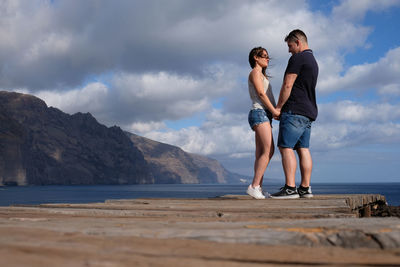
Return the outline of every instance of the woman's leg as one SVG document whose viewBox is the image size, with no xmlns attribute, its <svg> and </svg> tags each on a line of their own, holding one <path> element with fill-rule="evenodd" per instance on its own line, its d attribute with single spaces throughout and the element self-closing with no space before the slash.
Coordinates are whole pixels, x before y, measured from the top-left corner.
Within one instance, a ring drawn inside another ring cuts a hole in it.
<svg viewBox="0 0 400 267">
<path fill-rule="evenodd" d="M 262 184 L 263 178 L 264 173 L 274 152 L 272 131 L 270 123 L 263 123 L 254 127 L 255 135 L 256 150 L 255 155 L 254 172 L 254 176 L 252 186 L 255 187 Z"/>
<path fill-rule="evenodd" d="M 271 138 L 272 142 L 270 147 L 269 160 L 270 161 L 274 154 L 274 142 L 272 134 L 271 133 Z M 264 174 L 261 178 L 259 185 L 260 184 L 261 187 L 263 183 Z M 259 157 L 261 156 L 258 154 L 257 153 L 257 146 L 256 148 L 256 158 Z M 269 164 L 268 162 L 267 165 Z M 272 129 L 271 130 L 272 132 Z"/>
</svg>

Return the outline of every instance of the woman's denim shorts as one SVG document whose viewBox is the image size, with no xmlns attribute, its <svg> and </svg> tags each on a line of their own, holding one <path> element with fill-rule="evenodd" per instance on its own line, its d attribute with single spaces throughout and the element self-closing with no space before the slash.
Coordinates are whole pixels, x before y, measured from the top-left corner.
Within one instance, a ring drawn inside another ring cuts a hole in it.
<svg viewBox="0 0 400 267">
<path fill-rule="evenodd" d="M 251 128 L 252 129 L 254 130 L 253 127 L 260 124 L 265 122 L 269 122 L 271 125 L 272 119 L 272 113 L 267 110 L 261 109 L 251 109 L 248 116 L 248 121 Z"/>
</svg>

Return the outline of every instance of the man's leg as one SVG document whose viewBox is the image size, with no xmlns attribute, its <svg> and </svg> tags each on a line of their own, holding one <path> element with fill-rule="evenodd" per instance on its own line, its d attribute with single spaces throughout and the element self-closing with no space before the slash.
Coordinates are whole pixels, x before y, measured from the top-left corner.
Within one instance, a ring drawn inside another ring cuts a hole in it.
<svg viewBox="0 0 400 267">
<path fill-rule="evenodd" d="M 313 164 L 311 154 L 308 148 L 298 148 L 297 151 L 299 158 L 301 174 L 301 186 L 306 187 L 306 188 L 310 186 L 310 182 Z"/>
<path fill-rule="evenodd" d="M 282 164 L 285 176 L 286 185 L 287 185 L 291 187 L 295 187 L 295 174 L 297 166 L 297 163 L 295 154 L 292 148 L 285 148 L 279 147 L 282 158 Z"/>
<path fill-rule="evenodd" d="M 303 130 L 298 127 L 299 122 L 298 116 L 287 113 L 282 113 L 281 115 L 279 127 L 278 145 L 282 158 L 282 164 L 285 176 L 285 186 L 280 189 L 280 191 L 275 193 L 271 195 L 272 198 L 287 199 L 292 199 L 300 197 L 296 188 L 295 181 L 295 175 L 297 166 L 297 162 L 295 154 L 293 150 L 302 134 L 303 134 Z"/>
</svg>

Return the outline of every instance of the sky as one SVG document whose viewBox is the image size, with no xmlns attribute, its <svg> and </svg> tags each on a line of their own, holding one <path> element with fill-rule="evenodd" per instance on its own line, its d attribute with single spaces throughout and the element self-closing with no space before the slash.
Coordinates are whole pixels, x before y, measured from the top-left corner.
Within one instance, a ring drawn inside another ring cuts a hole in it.
<svg viewBox="0 0 400 267">
<path fill-rule="evenodd" d="M 400 182 L 399 166 L 400 150 L 400 36 L 400 0 L 321 1 L 317 0 L 221 0 L 217 1 L 175 0 L 117 0 L 113 1 L 77 0 L 0 0 L 0 90 L 12 91 L 32 94 L 44 100 L 47 104 L 68 113 L 89 112 L 101 123 L 110 126 L 116 125 L 127 131 L 159 141 L 178 146 L 188 152 L 204 155 L 218 160 L 230 171 L 246 176 L 253 176 L 254 150 L 254 134 L 249 127 L 247 117 L 251 105 L 247 85 L 247 78 L 251 69 L 248 62 L 248 53 L 254 46 L 266 47 L 271 58 L 268 72 L 275 97 L 278 98 L 285 68 L 290 57 L 284 38 L 291 30 L 298 28 L 305 32 L 319 65 L 319 76 L 316 90 L 319 113 L 317 120 L 313 123 L 310 148 L 314 162 L 312 182 L 328 183 L 351 182 Z M 265 174 L 266 179 L 284 182 L 280 156 L 277 150 Z M 279 122 L 275 120 L 272 125 L 276 145 Z"/>
</svg>

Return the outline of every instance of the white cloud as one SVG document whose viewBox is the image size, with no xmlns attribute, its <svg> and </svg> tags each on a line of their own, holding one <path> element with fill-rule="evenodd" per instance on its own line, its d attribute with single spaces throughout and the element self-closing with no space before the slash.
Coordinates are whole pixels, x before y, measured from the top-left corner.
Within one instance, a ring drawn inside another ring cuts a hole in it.
<svg viewBox="0 0 400 267">
<path fill-rule="evenodd" d="M 238 66 L 247 66 L 247 54 L 252 47 L 262 45 L 269 50 L 276 66 L 275 75 L 281 75 L 288 58 L 288 53 L 283 38 L 290 30 L 301 26 L 309 36 L 312 47 L 319 51 L 321 58 L 342 47 L 353 48 L 359 46 L 363 43 L 368 32 L 365 28 L 345 21 L 333 23 L 332 19 L 310 11 L 306 1 L 296 1 L 296 11 L 287 12 L 293 5 L 292 1 L 220 1 L 216 2 L 174 1 L 165 6 L 164 2 L 156 0 L 148 1 L 124 1 L 95 3 L 90 1 L 57 1 L 53 3 L 44 1 L 29 1 L 29 4 L 17 1 L 3 1 L 3 6 L 6 14 L 1 18 L 0 31 L 4 37 L 0 42 L 3 49 L 0 53 L 1 73 L 0 87 L 15 88 L 28 87 L 31 91 L 54 90 L 79 87 L 88 76 L 102 74 L 111 70 L 138 75 L 149 73 L 178 73 L 182 76 L 200 76 L 206 74 L 205 69 L 219 62 L 227 70 L 231 64 Z"/>
<path fill-rule="evenodd" d="M 319 104 L 319 116 L 313 127 L 312 134 L 312 147 L 317 151 L 328 151 L 334 149 L 377 144 L 390 144 L 395 145 L 400 142 L 400 106 L 387 103 L 375 103 L 364 104 L 351 101 L 341 101 L 325 104 Z"/>
<path fill-rule="evenodd" d="M 191 127 L 178 130 L 156 131 L 152 131 L 145 134 L 146 137 L 179 146 L 187 152 L 196 153 L 207 155 L 218 154 L 233 154 L 248 153 L 253 149 L 254 143 L 254 135 L 250 129 L 247 122 L 247 114 L 222 114 L 221 110 L 217 110 L 213 109 L 209 114 L 205 123 L 198 127 Z"/>
<path fill-rule="evenodd" d="M 70 36 L 58 34 L 53 33 L 46 36 L 45 35 L 43 39 L 39 39 L 29 47 L 21 57 L 23 64 L 28 66 L 40 60 L 40 57 L 45 57 L 58 56 L 64 54 L 68 52 L 72 41 Z"/>
<path fill-rule="evenodd" d="M 383 86 L 378 89 L 378 93 L 383 96 L 386 97 L 396 96 L 400 96 L 400 83 L 396 84 L 388 84 Z"/>
<path fill-rule="evenodd" d="M 114 119 L 124 124 L 136 122 L 171 120 L 177 120 L 190 117 L 195 114 L 209 110 L 212 106 L 211 102 L 215 98 L 221 97 L 230 92 L 235 81 L 226 80 L 233 75 L 226 73 L 221 69 L 216 68 L 212 71 L 208 70 L 209 75 L 202 77 L 195 77 L 164 72 L 154 73 L 149 73 L 142 75 L 123 73 L 117 74 L 111 83 L 113 96 L 111 102 L 115 105 L 113 109 L 116 116 Z"/>
<path fill-rule="evenodd" d="M 355 1 L 349 0 L 343 0 L 340 5 L 333 8 L 333 16 L 339 19 L 344 19 L 352 21 L 357 21 L 363 19 L 366 13 L 369 11 L 377 12 L 385 10 L 391 7 L 400 5 L 400 2 L 396 0 L 379 0 L 381 1 L 373 0 L 359 0 Z"/>
<path fill-rule="evenodd" d="M 400 141 L 400 123 L 384 122 L 382 123 L 370 123 L 362 124 L 340 123 L 330 123 L 316 124 L 312 131 L 312 149 L 316 151 L 330 151 L 334 149 L 344 148 L 349 149 L 350 147 L 374 145 L 379 144 L 398 144 Z"/>
<path fill-rule="evenodd" d="M 239 153 L 233 153 L 230 155 L 229 156 L 230 158 L 239 159 L 245 158 L 249 158 L 255 155 L 253 154 L 255 153 L 246 152 L 243 152 Z"/>
<path fill-rule="evenodd" d="M 166 124 L 162 122 L 136 122 L 126 127 L 126 129 L 127 131 L 141 135 L 145 134 L 151 131 L 157 131 L 162 129 L 166 129 Z"/>
<path fill-rule="evenodd" d="M 325 122 L 344 122 L 355 123 L 378 122 L 383 122 L 400 121 L 400 106 L 387 103 L 378 103 L 364 104 L 347 100 L 349 101 L 342 101 L 319 105 L 319 115 L 318 120 Z"/>
<path fill-rule="evenodd" d="M 189 76 L 185 76 L 163 72 L 157 73 L 148 73 L 140 75 L 135 74 L 123 73 L 116 75 L 113 81 L 113 87 L 123 90 L 124 95 L 120 97 L 137 99 L 140 101 L 149 100 L 162 102 L 175 101 L 181 99 L 200 99 L 209 96 L 217 96 L 229 90 L 230 83 L 225 84 L 223 79 L 220 79 L 222 75 L 217 72 L 203 79 L 199 79 Z"/>
<path fill-rule="evenodd" d="M 367 90 L 373 88 L 387 88 L 389 85 L 391 89 L 400 85 L 400 77 L 399 73 L 400 67 L 400 47 L 389 50 L 386 55 L 376 62 L 367 64 L 357 65 L 350 67 L 343 76 L 339 76 L 339 72 L 319 80 L 318 85 L 318 89 L 322 92 L 330 92 L 344 90 L 350 91 L 351 90 Z"/>
<path fill-rule="evenodd" d="M 84 112 L 90 112 L 94 114 L 97 114 L 102 112 L 107 101 L 108 94 L 109 94 L 107 86 L 101 83 L 95 82 L 96 83 L 91 83 L 80 89 L 76 89 L 68 91 L 63 92 L 47 91 L 41 91 L 35 94 L 37 96 L 45 101 L 48 106 L 52 106 L 60 109 L 65 112 L 70 113 L 74 113 L 79 111 Z"/>
</svg>

